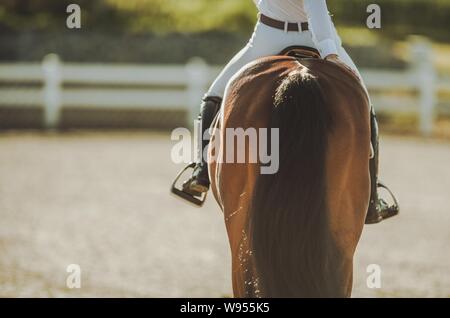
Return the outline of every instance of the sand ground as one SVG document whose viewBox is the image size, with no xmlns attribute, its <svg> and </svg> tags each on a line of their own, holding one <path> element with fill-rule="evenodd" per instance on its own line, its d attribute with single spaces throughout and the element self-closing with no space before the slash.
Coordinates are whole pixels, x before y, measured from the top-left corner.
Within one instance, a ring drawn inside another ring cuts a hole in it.
<svg viewBox="0 0 450 318">
<path fill-rule="evenodd" d="M 73 132 L 64 134 L 50 133 L 3 133 L 0 138 L 0 296 L 17 297 L 70 297 L 74 296 L 125 297 L 217 297 L 231 296 L 230 267 L 230 256 L 221 213 L 211 196 L 203 209 L 194 208 L 169 195 L 168 188 L 180 167 L 170 161 L 171 142 L 168 135 L 153 133 L 119 132 L 107 133 Z M 402 205 L 402 215 L 382 224 L 366 227 L 356 255 L 354 290 L 354 297 L 450 297 L 450 146 L 448 142 L 402 137 L 385 137 L 382 142 L 382 166 L 383 178 L 397 193 Z M 371 264 L 379 264 L 382 270 L 382 285 L 380 289 L 369 289 L 366 285 L 366 267 Z M 68 264 L 79 264 L 82 270 L 80 290 L 66 288 L 67 268 Z"/>
</svg>

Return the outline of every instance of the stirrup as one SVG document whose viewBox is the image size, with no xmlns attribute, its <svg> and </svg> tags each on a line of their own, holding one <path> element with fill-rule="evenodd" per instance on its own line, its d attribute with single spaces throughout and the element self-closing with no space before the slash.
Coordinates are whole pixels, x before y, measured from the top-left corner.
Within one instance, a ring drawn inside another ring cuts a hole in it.
<svg viewBox="0 0 450 318">
<path fill-rule="evenodd" d="M 382 188 L 386 190 L 389 194 L 390 195 L 392 200 L 393 200 L 393 205 L 388 208 L 388 210 L 380 212 L 383 220 L 390 218 L 399 214 L 400 208 L 398 201 L 393 193 L 384 183 L 378 181 L 377 186 L 378 188 Z"/>
<path fill-rule="evenodd" d="M 181 170 L 177 176 L 172 184 L 171 189 L 171 193 L 193 204 L 198 207 L 202 207 L 205 201 L 207 196 L 207 192 L 204 193 L 197 196 L 191 193 L 186 192 L 182 188 L 178 188 L 177 185 L 178 182 L 186 171 L 190 169 L 194 169 L 196 165 L 195 161 L 190 163 L 190 164 Z"/>
</svg>

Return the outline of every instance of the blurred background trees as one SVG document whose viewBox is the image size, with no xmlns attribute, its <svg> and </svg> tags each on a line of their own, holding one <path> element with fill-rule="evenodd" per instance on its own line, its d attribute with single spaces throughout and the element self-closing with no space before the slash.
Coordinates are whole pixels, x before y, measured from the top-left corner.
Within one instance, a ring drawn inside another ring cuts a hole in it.
<svg viewBox="0 0 450 318">
<path fill-rule="evenodd" d="M 256 18 L 256 10 L 252 0 L 80 0 L 74 1 L 82 7 L 82 30 L 68 30 L 65 25 L 67 5 L 74 2 L 73 0 L 3 0 L 0 4 L 0 60 L 41 60 L 44 55 L 50 51 L 57 53 L 66 61 L 136 62 L 156 63 L 182 63 L 193 56 L 201 56 L 211 63 L 221 64 L 226 62 L 247 40 L 252 31 Z M 358 62 L 364 64 L 372 63 L 373 58 L 365 58 L 368 54 L 377 56 L 381 64 L 390 67 L 401 67 L 401 62 L 386 49 L 395 41 L 401 41 L 411 34 L 421 34 L 440 42 L 450 42 L 450 0 L 376 0 L 382 8 L 382 30 L 368 30 L 365 26 L 367 14 L 365 9 L 373 0 L 329 0 L 328 4 L 344 42 L 350 49 Z"/>
</svg>

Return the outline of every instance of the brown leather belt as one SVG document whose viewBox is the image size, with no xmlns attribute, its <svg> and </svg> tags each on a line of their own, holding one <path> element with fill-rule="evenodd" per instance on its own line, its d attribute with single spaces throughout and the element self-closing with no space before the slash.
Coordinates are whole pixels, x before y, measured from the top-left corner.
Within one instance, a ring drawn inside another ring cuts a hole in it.
<svg viewBox="0 0 450 318">
<path fill-rule="evenodd" d="M 282 21 L 276 20 L 264 15 L 265 14 L 260 14 L 259 17 L 260 22 L 266 25 L 277 29 L 289 31 L 305 31 L 309 30 L 309 26 L 307 22 L 299 23 L 286 23 Z M 299 24 L 301 28 L 301 30 L 299 30 L 299 29 Z"/>
</svg>

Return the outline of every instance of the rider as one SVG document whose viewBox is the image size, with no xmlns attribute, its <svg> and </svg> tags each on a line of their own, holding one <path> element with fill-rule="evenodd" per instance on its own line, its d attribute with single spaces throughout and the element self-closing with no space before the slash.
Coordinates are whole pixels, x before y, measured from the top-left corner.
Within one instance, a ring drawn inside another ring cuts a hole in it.
<svg viewBox="0 0 450 318">
<path fill-rule="evenodd" d="M 267 56 L 276 55 L 289 46 L 302 46 L 316 48 L 319 52 L 322 58 L 348 68 L 352 71 L 362 80 L 359 71 L 343 47 L 327 9 L 326 0 L 253 0 L 258 8 L 259 16 L 254 32 L 248 43 L 226 66 L 209 89 L 203 99 L 200 112 L 201 128 L 202 136 L 210 127 L 220 107 L 226 86 L 231 77 L 245 65 L 253 60 Z M 378 183 L 378 129 L 375 114 L 372 106 L 371 115 L 371 140 L 374 151 L 374 155 L 370 162 L 371 186 L 371 198 L 366 223 L 377 223 L 388 217 L 398 213 L 398 208 L 396 204 L 390 206 L 382 199 L 378 197 L 378 187 L 383 185 Z M 201 160 L 196 164 L 192 177 L 183 184 L 183 191 L 193 196 L 200 196 L 209 190 L 210 183 L 204 149 L 208 146 L 209 140 L 203 140 L 199 152 Z"/>
</svg>

